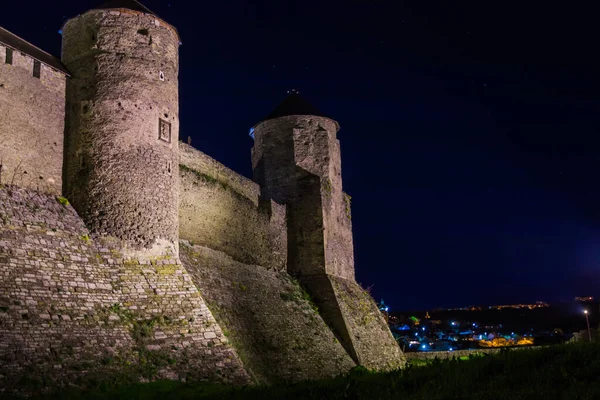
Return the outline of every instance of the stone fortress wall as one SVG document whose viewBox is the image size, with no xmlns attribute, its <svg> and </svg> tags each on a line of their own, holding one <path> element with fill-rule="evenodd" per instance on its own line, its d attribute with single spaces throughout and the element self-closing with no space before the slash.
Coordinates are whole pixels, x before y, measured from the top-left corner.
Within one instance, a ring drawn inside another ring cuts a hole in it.
<svg viewBox="0 0 600 400">
<path fill-rule="evenodd" d="M 41 68 L 39 79 L 33 76 L 34 58 L 0 42 L 0 116 L 0 144 L 1 184 L 13 183 L 22 186 L 57 193 L 61 193 L 62 175 L 66 76 L 64 72 L 58 71 L 43 63 L 39 64 Z M 7 58 L 7 48 L 9 53 Z"/>
<path fill-rule="evenodd" d="M 264 201 L 260 199 L 260 187 L 254 182 L 236 173 L 208 156 L 186 144 L 180 143 L 180 203 L 179 207 L 180 237 L 193 243 L 223 252 L 235 260 L 243 263 L 260 265 L 285 270 L 287 259 L 286 207 L 273 201 Z"/>
<path fill-rule="evenodd" d="M 0 392 L 23 384 L 24 379 L 33 388 L 44 383 L 73 384 L 110 378 L 123 380 L 144 378 L 198 379 L 248 384 L 249 378 L 236 354 L 206 305 L 188 273 L 178 259 L 166 257 L 138 260 L 124 257 L 120 240 L 95 240 L 76 212 L 63 198 L 13 186 L 0 187 Z"/>
<path fill-rule="evenodd" d="M 349 198 L 342 190 L 340 153 L 335 120 L 311 114 L 281 116 L 258 124 L 252 157 L 256 183 L 242 176 L 203 153 L 178 141 L 177 31 L 135 1 L 122 0 L 88 12 L 68 21 L 63 28 L 63 58 L 71 77 L 42 64 L 42 79 L 32 78 L 16 58 L 14 65 L 0 65 L 0 116 L 9 115 L 9 124 L 0 124 L 0 159 L 6 159 L 0 194 L 0 392 L 23 383 L 23 377 L 50 383 L 82 382 L 124 375 L 139 378 L 200 379 L 235 383 L 293 381 L 335 376 L 358 364 L 377 369 L 399 368 L 406 362 L 371 296 L 355 282 Z M 24 179 L 7 182 L 4 178 L 14 165 L 14 156 L 23 157 L 22 164 L 41 177 L 36 185 Z M 63 125 L 28 121 L 38 110 L 37 97 L 48 100 L 41 108 L 58 122 L 64 120 L 65 151 L 62 155 Z M 49 153 L 47 140 L 56 140 L 59 151 Z M 23 128 L 24 140 L 4 125 Z M 59 197 L 61 178 L 64 197 Z M 19 97 L 17 88 L 28 95 Z"/>
</svg>

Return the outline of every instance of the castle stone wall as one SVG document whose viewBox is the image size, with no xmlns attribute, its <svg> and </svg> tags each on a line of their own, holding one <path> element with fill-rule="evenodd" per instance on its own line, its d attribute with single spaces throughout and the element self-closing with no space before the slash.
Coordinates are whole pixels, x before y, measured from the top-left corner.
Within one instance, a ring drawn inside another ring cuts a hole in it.
<svg viewBox="0 0 600 400">
<path fill-rule="evenodd" d="M 272 201 L 259 200 L 259 190 L 257 184 L 227 168 L 213 159 L 185 144 L 180 143 L 181 166 L 180 171 L 181 178 L 179 215 L 180 223 L 180 238 L 220 251 L 240 262 L 284 269 L 287 261 L 286 207 Z"/>
<path fill-rule="evenodd" d="M 178 91 L 178 57 L 179 39 L 173 28 L 153 16 L 124 10 L 92 10 L 67 22 L 63 29 L 63 61 L 73 75 L 67 87 L 65 177 L 64 192 L 94 234 L 116 237 L 129 243 L 127 252 L 132 255 L 176 254 L 178 243 L 178 144 L 179 122 Z"/>
<path fill-rule="evenodd" d="M 111 379 L 169 378 L 204 379 L 247 384 L 249 380 L 240 361 L 205 304 L 188 273 L 178 260 L 168 257 L 157 257 L 152 260 L 125 258 L 119 250 L 121 244 L 114 240 L 97 241 L 92 239 L 82 221 L 70 205 L 62 204 L 54 196 L 10 186 L 0 190 L 0 391 L 23 385 L 33 389 L 38 385 L 74 384 Z"/>
<path fill-rule="evenodd" d="M 60 193 L 62 189 L 62 173 L 66 75 L 57 71 L 42 63 L 40 79 L 33 76 L 33 58 L 14 49 L 12 65 L 5 63 L 6 47 L 0 44 L 0 144 L 1 184 L 11 183 L 54 193 Z"/>
<path fill-rule="evenodd" d="M 234 171 L 207 155 L 187 144 L 180 142 L 179 145 L 180 159 L 180 163 L 192 169 L 208 175 L 216 180 L 223 185 L 229 187 L 239 194 L 245 197 L 258 207 L 260 194 L 260 188 L 258 184 Z"/>
<path fill-rule="evenodd" d="M 192 247 L 182 244 L 180 254 L 184 265 L 203 295 L 219 324 L 228 333 L 228 337 L 243 361 L 248 372 L 260 382 L 271 383 L 331 377 L 346 372 L 356 365 L 324 321 L 299 284 L 286 272 L 237 262 L 220 252 L 196 245 Z"/>
</svg>

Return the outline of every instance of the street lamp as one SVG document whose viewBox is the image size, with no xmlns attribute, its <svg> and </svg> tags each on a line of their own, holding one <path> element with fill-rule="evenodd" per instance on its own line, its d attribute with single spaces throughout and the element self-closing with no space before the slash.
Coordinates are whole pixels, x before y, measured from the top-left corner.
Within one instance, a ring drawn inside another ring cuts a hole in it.
<svg viewBox="0 0 600 400">
<path fill-rule="evenodd" d="M 589 321 L 588 315 L 588 311 L 586 310 L 584 310 L 584 313 L 586 318 L 588 333 L 590 343 L 592 340 Z"/>
</svg>

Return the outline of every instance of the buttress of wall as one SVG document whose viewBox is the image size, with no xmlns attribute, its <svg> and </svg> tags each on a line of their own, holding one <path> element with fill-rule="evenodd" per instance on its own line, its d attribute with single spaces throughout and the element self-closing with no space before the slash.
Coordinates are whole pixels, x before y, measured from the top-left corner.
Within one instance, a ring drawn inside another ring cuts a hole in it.
<svg viewBox="0 0 600 400">
<path fill-rule="evenodd" d="M 62 190 L 62 172 L 66 77 L 64 73 L 57 71 L 42 63 L 40 78 L 33 77 L 33 58 L 14 49 L 12 64 L 6 64 L 6 48 L 0 43 L 0 145 L 1 183 L 12 183 L 20 186 L 58 193 Z"/>
<path fill-rule="evenodd" d="M 236 173 L 203 153 L 184 143 L 179 143 L 180 151 L 180 204 L 179 208 L 180 238 L 225 253 L 237 261 L 280 269 L 285 268 L 287 256 L 286 207 L 271 200 L 262 200 L 259 195 L 260 189 L 256 183 Z"/>
</svg>

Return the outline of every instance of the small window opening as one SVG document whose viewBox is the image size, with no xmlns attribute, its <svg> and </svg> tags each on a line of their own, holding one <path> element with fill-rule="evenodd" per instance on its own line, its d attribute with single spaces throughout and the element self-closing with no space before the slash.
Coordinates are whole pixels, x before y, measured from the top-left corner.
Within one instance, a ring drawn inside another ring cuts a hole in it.
<svg viewBox="0 0 600 400">
<path fill-rule="evenodd" d="M 149 33 L 148 29 L 144 28 L 137 30 L 137 33 L 142 35 L 147 36 L 149 35 Z"/>
<path fill-rule="evenodd" d="M 171 162 L 167 162 L 167 169 L 169 174 L 171 174 Z"/>
<path fill-rule="evenodd" d="M 8 47 L 6 48 L 6 52 L 5 63 L 7 64 L 11 64 L 12 66 L 13 60 L 13 49 Z"/>
<path fill-rule="evenodd" d="M 34 60 L 33 71 L 33 76 L 36 78 L 40 78 L 41 74 L 41 65 L 40 61 Z"/>
<path fill-rule="evenodd" d="M 165 77 L 163 71 L 160 71 L 159 74 L 159 79 L 162 81 L 164 81 Z"/>
</svg>

